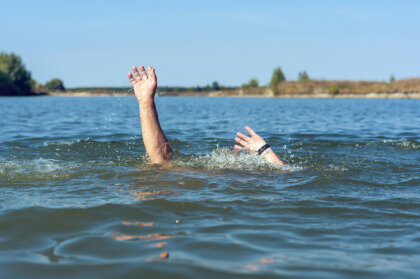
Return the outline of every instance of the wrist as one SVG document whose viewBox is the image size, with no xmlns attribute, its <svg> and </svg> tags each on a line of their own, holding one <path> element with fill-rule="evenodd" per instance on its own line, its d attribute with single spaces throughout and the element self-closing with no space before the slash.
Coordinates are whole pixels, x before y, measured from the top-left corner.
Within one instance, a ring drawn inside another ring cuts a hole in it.
<svg viewBox="0 0 420 279">
<path fill-rule="evenodd" d="M 266 159 L 269 163 L 282 165 L 286 165 L 289 164 L 285 161 L 280 159 L 271 148 L 267 148 L 262 154 L 261 152 L 261 156 Z"/>
<path fill-rule="evenodd" d="M 154 98 L 152 97 L 147 97 L 145 98 L 141 98 L 141 99 L 139 98 L 137 99 L 139 104 L 139 106 L 149 106 L 154 104 Z"/>
<path fill-rule="evenodd" d="M 258 155 L 262 156 L 260 157 L 266 157 L 274 152 L 273 151 L 271 148 L 272 147 L 270 147 L 266 149 Z"/>
<path fill-rule="evenodd" d="M 264 144 L 257 150 L 256 151 L 258 155 L 262 155 L 266 150 L 270 148 L 270 145 L 264 142 Z"/>
</svg>

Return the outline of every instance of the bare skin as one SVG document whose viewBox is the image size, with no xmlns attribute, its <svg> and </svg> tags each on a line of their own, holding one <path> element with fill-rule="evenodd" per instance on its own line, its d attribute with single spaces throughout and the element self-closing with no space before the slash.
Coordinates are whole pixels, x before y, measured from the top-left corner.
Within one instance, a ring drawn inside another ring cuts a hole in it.
<svg viewBox="0 0 420 279">
<path fill-rule="evenodd" d="M 139 111 L 142 130 L 143 140 L 147 153 L 152 163 L 166 167 L 172 167 L 171 158 L 172 150 L 159 122 L 158 115 L 154 101 L 157 85 L 157 77 L 155 73 L 155 69 L 148 65 L 149 76 L 143 66 L 139 66 L 140 72 L 134 65 L 132 68 L 134 75 L 130 72 L 128 76 L 133 86 L 134 92 L 139 104 Z M 250 128 L 246 125 L 245 129 L 249 132 L 251 138 L 239 132 L 234 140 L 243 146 L 235 145 L 235 150 L 248 149 L 257 152 L 260 148 L 266 144 L 265 140 L 257 134 Z M 287 165 L 287 162 L 279 159 L 272 149 L 268 148 L 261 154 L 269 163 L 283 165 Z"/>
<path fill-rule="evenodd" d="M 139 104 L 139 111 L 144 145 L 147 153 L 152 163 L 168 167 L 172 167 L 171 158 L 172 150 L 159 122 L 158 115 L 154 101 L 157 85 L 157 77 L 155 73 L 155 69 L 150 66 L 148 66 L 149 77 L 143 65 L 139 67 L 141 75 L 138 70 L 137 67 L 133 66 L 134 77 L 131 71 L 128 76 L 133 86 L 134 92 Z"/>
<path fill-rule="evenodd" d="M 245 128 L 249 133 L 251 137 L 249 137 L 237 131 L 237 136 L 235 139 L 236 142 L 241 145 L 234 145 L 234 150 L 248 149 L 256 152 L 262 147 L 266 144 L 265 140 L 252 130 L 250 127 L 246 126 Z M 260 156 L 264 157 L 268 162 L 272 164 L 287 165 L 288 163 L 278 158 L 274 151 L 269 146 Z"/>
</svg>

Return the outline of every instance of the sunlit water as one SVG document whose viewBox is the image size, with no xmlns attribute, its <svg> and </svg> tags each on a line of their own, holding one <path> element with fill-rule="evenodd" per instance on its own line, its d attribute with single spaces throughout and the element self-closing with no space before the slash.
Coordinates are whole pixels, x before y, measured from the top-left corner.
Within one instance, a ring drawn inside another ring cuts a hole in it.
<svg viewBox="0 0 420 279">
<path fill-rule="evenodd" d="M 0 278 L 335 278 L 419 278 L 420 265 L 420 100 L 263 99 L 159 97 L 157 102 L 161 123 L 174 151 L 175 169 L 164 170 L 149 165 L 142 142 L 136 98 L 74 98 L 45 97 L 41 98 L 0 98 Z M 235 133 L 242 130 L 248 124 L 271 145 L 280 157 L 292 163 L 289 168 L 275 168 L 253 154 L 232 151 Z M 163 250 L 169 253 L 169 259 L 159 258 Z"/>
</svg>

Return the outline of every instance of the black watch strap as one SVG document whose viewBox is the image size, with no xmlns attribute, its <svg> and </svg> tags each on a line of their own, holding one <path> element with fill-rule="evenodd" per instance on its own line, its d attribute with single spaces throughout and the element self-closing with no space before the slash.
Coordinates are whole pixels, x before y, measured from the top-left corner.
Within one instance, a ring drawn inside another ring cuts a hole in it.
<svg viewBox="0 0 420 279">
<path fill-rule="evenodd" d="M 270 148 L 269 144 L 267 144 L 263 145 L 257 152 L 259 156 L 260 155 L 267 149 Z"/>
</svg>

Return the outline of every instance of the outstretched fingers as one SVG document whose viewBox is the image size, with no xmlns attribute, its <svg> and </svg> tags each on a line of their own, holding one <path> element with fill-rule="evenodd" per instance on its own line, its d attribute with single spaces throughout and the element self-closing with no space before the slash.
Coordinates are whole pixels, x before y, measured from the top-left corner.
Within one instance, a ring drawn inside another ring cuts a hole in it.
<svg viewBox="0 0 420 279">
<path fill-rule="evenodd" d="M 152 79 L 156 80 L 157 78 L 155 73 L 155 69 L 153 67 L 149 66 L 148 67 L 149 77 Z"/>
<path fill-rule="evenodd" d="M 141 77 L 139 72 L 137 68 L 138 67 L 133 66 L 132 68 L 134 73 L 134 75 L 137 80 L 137 81 L 141 81 L 142 79 L 142 77 Z"/>
<path fill-rule="evenodd" d="M 238 137 L 235 137 L 235 141 L 243 146 L 243 147 L 247 147 L 248 145 L 248 143 L 247 142 L 243 140 Z"/>
<path fill-rule="evenodd" d="M 244 148 L 240 146 L 235 144 L 234 147 L 235 150 L 240 150 Z"/>
<path fill-rule="evenodd" d="M 237 132 L 237 136 L 241 138 L 247 142 L 251 141 L 249 140 L 251 139 L 247 136 L 239 132 Z"/>
<path fill-rule="evenodd" d="M 134 78 L 132 73 L 130 73 L 132 72 L 128 73 L 128 77 L 133 86 L 135 86 L 136 82 L 136 80 Z"/>
<path fill-rule="evenodd" d="M 257 135 L 249 126 L 245 126 L 245 130 L 247 130 L 251 136 L 253 136 Z"/>
<path fill-rule="evenodd" d="M 142 75 L 143 80 L 144 79 L 148 79 L 148 76 L 145 69 L 143 65 L 142 65 L 138 68 L 140 68 L 140 71 Z"/>
<path fill-rule="evenodd" d="M 150 66 L 147 67 L 149 73 L 149 77 L 144 66 L 142 65 L 138 67 L 140 68 L 139 69 L 135 66 L 132 67 L 133 73 L 134 71 L 134 77 L 130 72 L 129 74 L 129 78 L 131 82 L 133 85 L 137 82 L 142 80 L 146 80 L 150 78 L 155 80 L 157 79 L 154 68 Z"/>
</svg>

